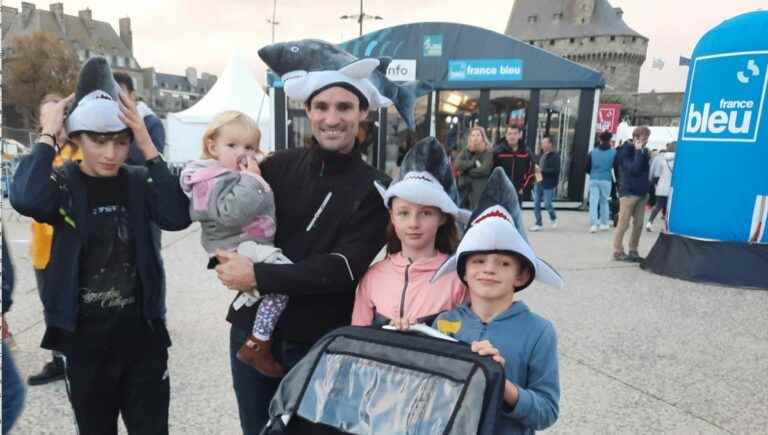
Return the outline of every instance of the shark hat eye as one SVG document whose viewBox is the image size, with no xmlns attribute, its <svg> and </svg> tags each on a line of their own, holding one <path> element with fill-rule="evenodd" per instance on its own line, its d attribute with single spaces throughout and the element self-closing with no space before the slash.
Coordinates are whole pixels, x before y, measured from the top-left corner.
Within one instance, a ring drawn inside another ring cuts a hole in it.
<svg viewBox="0 0 768 435">
<path fill-rule="evenodd" d="M 297 46 L 293 46 L 289 48 L 292 53 L 297 53 L 299 51 L 299 47 Z"/>
</svg>

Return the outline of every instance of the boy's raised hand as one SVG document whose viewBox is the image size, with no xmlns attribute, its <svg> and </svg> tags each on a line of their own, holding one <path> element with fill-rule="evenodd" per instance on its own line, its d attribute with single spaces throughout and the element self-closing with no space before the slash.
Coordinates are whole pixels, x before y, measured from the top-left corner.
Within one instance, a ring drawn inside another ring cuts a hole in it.
<svg viewBox="0 0 768 435">
<path fill-rule="evenodd" d="M 491 344 L 491 342 L 487 340 L 481 341 L 475 341 L 471 343 L 471 351 L 472 351 L 482 356 L 490 356 L 495 361 L 502 365 L 505 365 L 505 359 L 501 356 L 500 351 Z"/>
<path fill-rule="evenodd" d="M 119 95 L 119 106 L 121 113 L 118 118 L 132 130 L 134 139 L 137 146 L 146 160 L 150 160 L 156 157 L 160 154 L 152 141 L 151 137 L 141 116 L 138 112 L 136 105 L 130 97 L 122 91 Z"/>
<path fill-rule="evenodd" d="M 57 137 L 59 133 L 64 127 L 64 120 L 66 108 L 74 99 L 74 94 L 70 94 L 69 96 L 57 102 L 49 102 L 43 105 L 40 109 L 40 117 L 41 133 Z M 50 138 L 48 140 L 52 141 Z"/>
</svg>

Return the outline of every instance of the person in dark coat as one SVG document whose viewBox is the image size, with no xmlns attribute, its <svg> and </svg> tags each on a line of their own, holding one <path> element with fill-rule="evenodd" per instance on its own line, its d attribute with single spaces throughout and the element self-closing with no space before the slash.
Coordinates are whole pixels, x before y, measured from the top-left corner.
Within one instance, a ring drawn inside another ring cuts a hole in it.
<svg viewBox="0 0 768 435">
<path fill-rule="evenodd" d="M 640 262 L 642 259 L 638 252 L 639 241 L 644 223 L 645 207 L 650 187 L 649 173 L 650 169 L 650 153 L 646 147 L 650 134 L 650 129 L 646 126 L 639 126 L 634 129 L 632 142 L 626 141 L 617 151 L 614 165 L 618 166 L 620 203 L 618 224 L 614 234 L 613 249 L 613 259 L 619 261 Z M 623 245 L 623 239 L 632 220 L 632 230 L 629 242 L 629 252 L 625 253 Z"/>
<path fill-rule="evenodd" d="M 469 135 L 467 148 L 460 151 L 456 159 L 456 164 L 459 174 L 459 181 L 458 186 L 461 196 L 461 202 L 460 206 L 471 210 L 476 207 L 487 182 L 492 169 L 493 159 L 493 155 L 484 128 L 480 126 L 476 126 L 471 129 Z"/>
<path fill-rule="evenodd" d="M 522 130 L 516 126 L 509 126 L 506 131 L 504 142 L 496 146 L 494 154 L 493 168 L 498 167 L 502 167 L 518 191 L 518 196 L 521 202 L 524 195 L 533 184 L 534 180 L 534 164 L 532 154 L 521 144 Z"/>
<path fill-rule="evenodd" d="M 543 229 L 543 224 L 541 212 L 541 200 L 544 199 L 544 204 L 548 211 L 552 229 L 557 228 L 557 218 L 553 203 L 556 188 L 558 184 L 561 164 L 559 153 L 554 150 L 552 139 L 548 136 L 543 136 L 541 143 L 542 154 L 537 157 L 535 169 L 537 181 L 534 186 L 533 192 L 535 223 L 530 229 L 532 231 L 539 231 Z"/>
</svg>

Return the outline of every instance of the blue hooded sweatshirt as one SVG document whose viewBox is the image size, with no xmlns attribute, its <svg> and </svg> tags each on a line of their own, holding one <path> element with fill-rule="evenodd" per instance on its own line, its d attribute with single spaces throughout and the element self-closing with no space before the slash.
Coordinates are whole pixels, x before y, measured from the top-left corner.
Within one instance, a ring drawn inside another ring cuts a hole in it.
<svg viewBox="0 0 768 435">
<path fill-rule="evenodd" d="M 559 414 L 559 369 L 556 334 L 551 322 L 531 312 L 524 302 L 516 301 L 505 311 L 498 315 L 488 323 L 484 322 L 465 304 L 439 315 L 434 324 L 435 328 L 467 344 L 474 341 L 489 340 L 501 353 L 502 357 L 506 360 L 505 367 L 506 378 L 518 388 L 519 398 L 514 408 L 504 405 L 495 429 L 497 434 L 533 434 L 535 430 L 542 430 L 554 424 Z"/>
</svg>

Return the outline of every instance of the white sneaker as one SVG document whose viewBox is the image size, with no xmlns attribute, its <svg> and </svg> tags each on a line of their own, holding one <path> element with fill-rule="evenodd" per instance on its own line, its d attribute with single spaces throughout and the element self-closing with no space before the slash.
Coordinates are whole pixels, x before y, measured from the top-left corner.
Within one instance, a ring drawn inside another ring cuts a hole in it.
<svg viewBox="0 0 768 435">
<path fill-rule="evenodd" d="M 646 231 L 651 232 L 653 231 L 653 227 L 651 222 L 648 222 L 646 225 Z"/>
<path fill-rule="evenodd" d="M 537 232 L 542 230 L 544 228 L 540 225 L 535 225 L 531 227 L 530 226 L 529 231 L 533 232 Z"/>
<path fill-rule="evenodd" d="M 605 231 L 610 230 L 610 226 L 607 224 L 602 224 L 598 226 L 598 230 L 601 231 Z"/>
<path fill-rule="evenodd" d="M 596 225 L 592 225 L 589 230 L 590 233 L 596 233 L 598 231 L 598 227 Z"/>
<path fill-rule="evenodd" d="M 556 229 L 557 227 L 557 221 L 552 221 L 551 226 L 552 229 Z"/>
</svg>

